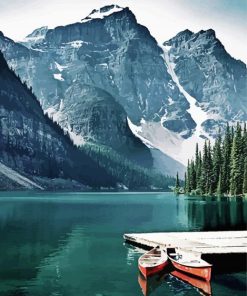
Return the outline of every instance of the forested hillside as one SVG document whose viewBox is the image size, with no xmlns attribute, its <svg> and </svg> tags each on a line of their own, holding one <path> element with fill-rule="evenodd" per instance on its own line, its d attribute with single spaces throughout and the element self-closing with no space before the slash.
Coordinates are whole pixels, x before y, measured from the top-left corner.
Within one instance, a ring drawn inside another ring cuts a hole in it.
<svg viewBox="0 0 247 296">
<path fill-rule="evenodd" d="M 119 187 L 126 189 L 130 189 L 134 190 L 139 189 L 143 189 L 147 188 L 152 190 L 159 189 L 167 190 L 173 184 L 175 179 L 172 177 L 159 174 L 150 169 L 144 168 L 140 166 L 135 164 L 126 158 L 116 152 L 112 149 L 106 146 L 92 144 L 88 144 L 81 147 L 82 150 L 97 163 L 98 166 L 106 170 L 109 175 L 115 178 L 119 181 Z"/>
</svg>

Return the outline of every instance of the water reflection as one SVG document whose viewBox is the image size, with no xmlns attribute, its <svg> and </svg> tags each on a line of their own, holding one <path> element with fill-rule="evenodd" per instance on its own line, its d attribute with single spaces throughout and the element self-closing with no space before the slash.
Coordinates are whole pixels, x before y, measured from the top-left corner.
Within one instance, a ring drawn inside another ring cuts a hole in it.
<svg viewBox="0 0 247 296">
<path fill-rule="evenodd" d="M 200 279 L 193 277 L 179 271 L 166 269 L 161 273 L 151 276 L 145 279 L 140 272 L 138 275 L 138 282 L 140 286 L 143 295 L 146 296 L 155 295 L 158 288 L 163 286 L 162 292 L 166 291 L 166 295 L 173 295 L 172 291 L 176 292 L 176 295 L 183 295 L 186 290 L 190 295 L 194 293 L 207 296 L 212 295 L 212 291 L 210 282 L 204 281 Z"/>
<path fill-rule="evenodd" d="M 179 271 L 173 271 L 172 270 L 171 275 L 184 282 L 189 284 L 194 287 L 200 290 L 203 294 L 204 295 L 211 295 L 212 293 L 211 287 L 211 283 L 207 281 L 202 280 L 188 275 Z"/>
<path fill-rule="evenodd" d="M 138 275 L 138 282 L 140 286 L 143 295 L 146 296 L 153 295 L 156 290 L 162 285 L 163 287 L 162 292 L 166 291 L 168 295 L 171 295 L 171 289 L 176 291 L 176 295 L 180 295 L 181 287 L 183 287 L 182 290 L 190 290 L 194 292 L 198 291 L 198 294 L 207 296 L 212 294 L 211 283 L 202 279 L 193 276 L 177 270 L 171 265 L 169 265 L 162 271 L 146 278 L 139 272 Z M 178 280 L 180 284 L 178 286 Z"/>
<path fill-rule="evenodd" d="M 140 273 L 139 272 L 138 278 L 138 282 L 140 286 L 142 292 L 144 296 L 148 296 L 152 294 L 165 280 L 168 277 L 169 273 L 165 272 L 161 273 L 160 273 L 147 278 L 147 279 L 143 277 L 144 276 Z"/>
<path fill-rule="evenodd" d="M 124 246 L 126 246 L 127 254 L 127 258 L 126 258 L 128 266 L 129 265 L 131 265 L 136 263 L 136 259 L 137 255 L 138 257 L 145 253 L 146 251 L 140 248 L 129 245 L 126 243 L 124 243 Z"/>
<path fill-rule="evenodd" d="M 191 229 L 196 227 L 206 231 L 211 230 L 226 230 L 245 229 L 247 224 L 246 205 L 246 199 L 241 198 L 219 197 L 204 197 L 199 199 L 195 198 L 189 198 L 188 203 L 187 216 L 188 214 L 188 223 Z"/>
<path fill-rule="evenodd" d="M 21 198 L 12 196 L 1 198 L 0 192 L 0 296 L 56 296 L 60 295 L 67 296 L 84 295 L 123 296 L 142 295 L 137 279 L 137 262 L 141 250 L 123 247 L 122 234 L 128 232 L 181 231 L 224 228 L 241 229 L 246 225 L 246 202 L 236 199 L 229 202 L 223 199 L 219 200 L 178 197 L 168 193 L 150 194 L 107 194 L 103 195 L 91 194 L 79 196 L 71 194 L 62 194 L 61 199 L 57 193 L 54 199 L 49 193 L 39 194 L 38 198 L 22 194 Z M 198 295 L 198 290 L 169 274 L 165 279 L 156 280 L 152 295 L 158 296 L 165 295 L 185 295 L 186 291 L 191 295 Z M 243 288 L 239 289 L 233 286 L 233 291 L 224 283 L 226 276 L 221 274 L 213 289 L 223 290 L 228 289 L 224 295 L 230 295 L 236 290 L 239 295 L 244 295 Z M 238 273 L 231 277 L 232 282 L 242 281 L 242 288 L 245 283 Z"/>
</svg>

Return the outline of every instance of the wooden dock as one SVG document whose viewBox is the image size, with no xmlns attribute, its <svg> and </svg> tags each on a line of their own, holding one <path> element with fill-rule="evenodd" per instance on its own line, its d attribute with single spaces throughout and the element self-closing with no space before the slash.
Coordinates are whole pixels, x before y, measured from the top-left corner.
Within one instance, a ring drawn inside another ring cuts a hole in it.
<svg viewBox="0 0 247 296">
<path fill-rule="evenodd" d="M 215 231 L 213 232 L 171 232 L 149 233 L 138 233 L 124 234 L 125 241 L 131 244 L 141 246 L 145 248 L 150 248 L 159 245 L 164 248 L 168 248 L 169 247 L 173 248 L 177 247 L 193 252 L 197 252 L 203 255 L 230 254 L 247 254 L 247 231 Z"/>
</svg>

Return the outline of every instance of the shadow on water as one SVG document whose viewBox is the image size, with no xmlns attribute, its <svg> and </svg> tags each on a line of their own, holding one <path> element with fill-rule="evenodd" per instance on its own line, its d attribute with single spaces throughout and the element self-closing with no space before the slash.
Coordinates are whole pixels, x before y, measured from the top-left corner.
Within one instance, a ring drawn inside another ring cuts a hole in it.
<svg viewBox="0 0 247 296">
<path fill-rule="evenodd" d="M 247 265 L 247 255 L 245 254 L 221 254 L 213 255 L 209 254 L 205 254 L 201 256 L 204 260 L 212 264 L 213 266 L 213 273 L 216 274 L 234 273 L 239 272 L 246 271 Z"/>
</svg>

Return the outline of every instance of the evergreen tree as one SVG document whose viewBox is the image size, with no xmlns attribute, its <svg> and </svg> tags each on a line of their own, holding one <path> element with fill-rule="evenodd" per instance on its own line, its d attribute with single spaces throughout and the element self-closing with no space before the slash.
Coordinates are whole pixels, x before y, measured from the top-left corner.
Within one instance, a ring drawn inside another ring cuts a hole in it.
<svg viewBox="0 0 247 296">
<path fill-rule="evenodd" d="M 242 139 L 243 147 L 243 154 L 244 160 L 247 156 L 247 127 L 245 122 L 244 126 Z"/>
<path fill-rule="evenodd" d="M 223 191 L 222 190 L 222 176 L 221 172 L 220 172 L 218 180 L 217 189 L 216 194 L 217 192 L 217 196 L 222 196 Z"/>
<path fill-rule="evenodd" d="M 201 152 L 199 152 L 198 161 L 197 167 L 196 170 L 196 184 L 197 184 L 196 188 L 200 195 L 202 192 L 201 182 L 202 168 L 202 159 Z"/>
<path fill-rule="evenodd" d="M 232 144 L 233 142 L 235 131 L 233 126 L 231 126 L 231 133 L 230 131 L 231 139 Z"/>
<path fill-rule="evenodd" d="M 186 192 L 189 193 L 195 189 L 200 195 L 212 195 L 216 193 L 218 195 L 226 194 L 237 195 L 246 194 L 247 190 L 247 128 L 245 123 L 243 131 L 239 123 L 236 128 L 230 127 L 227 125 L 223 142 L 220 133 L 211 149 L 211 141 L 205 141 L 202 155 L 196 144 L 195 160 L 188 160 L 188 164 L 185 184 Z"/>
<path fill-rule="evenodd" d="M 186 188 L 187 190 L 187 175 L 185 171 L 184 180 L 184 192 L 187 193 Z"/>
<path fill-rule="evenodd" d="M 208 181 L 209 187 L 211 186 L 212 182 L 213 173 L 213 169 L 212 154 L 211 143 L 209 140 L 208 147 Z"/>
<path fill-rule="evenodd" d="M 244 166 L 244 170 L 243 185 L 243 193 L 244 195 L 247 194 L 247 157 L 245 157 Z"/>
<path fill-rule="evenodd" d="M 217 188 L 219 177 L 222 165 L 222 149 L 221 144 L 222 138 L 221 140 L 220 130 L 214 146 L 213 149 L 213 158 L 212 163 L 213 161 L 212 179 L 212 192 L 215 192 Z"/>
<path fill-rule="evenodd" d="M 190 162 L 188 159 L 187 172 L 186 187 L 186 193 L 190 193 L 191 191 L 191 189 L 190 184 L 191 184 L 190 177 L 191 179 L 190 175 L 191 177 L 190 170 Z"/>
<path fill-rule="evenodd" d="M 208 147 L 207 154 L 208 152 L 207 162 L 207 177 L 206 194 L 211 195 L 213 194 L 213 167 L 212 156 L 211 143 L 209 140 Z"/>
<path fill-rule="evenodd" d="M 231 166 L 230 187 L 230 191 L 231 195 L 238 195 L 242 193 L 243 179 L 243 166 L 242 151 L 243 153 L 242 145 L 242 141 L 241 128 L 240 124 L 238 124 L 236 130 L 233 141 L 232 149 L 231 154 Z"/>
<path fill-rule="evenodd" d="M 177 171 L 176 178 L 176 187 L 179 188 L 180 188 L 180 186 L 179 175 Z"/>
<path fill-rule="evenodd" d="M 176 178 L 176 179 L 174 191 L 177 193 L 179 193 L 180 189 L 180 186 L 179 175 L 177 171 Z"/>
<path fill-rule="evenodd" d="M 231 158 L 232 138 L 230 129 L 229 124 L 227 124 L 224 141 L 223 142 L 223 149 L 222 172 L 222 191 L 225 193 L 229 193 L 230 187 L 230 176 L 231 166 L 230 164 Z"/>
<path fill-rule="evenodd" d="M 196 170 L 194 161 L 191 161 L 190 170 L 190 186 L 191 190 L 195 190 L 196 188 Z"/>
<path fill-rule="evenodd" d="M 204 144 L 203 151 L 202 166 L 201 171 L 200 186 L 202 194 L 208 193 L 207 192 L 207 174 L 208 154 L 208 150 L 207 143 L 206 140 Z"/>
</svg>

